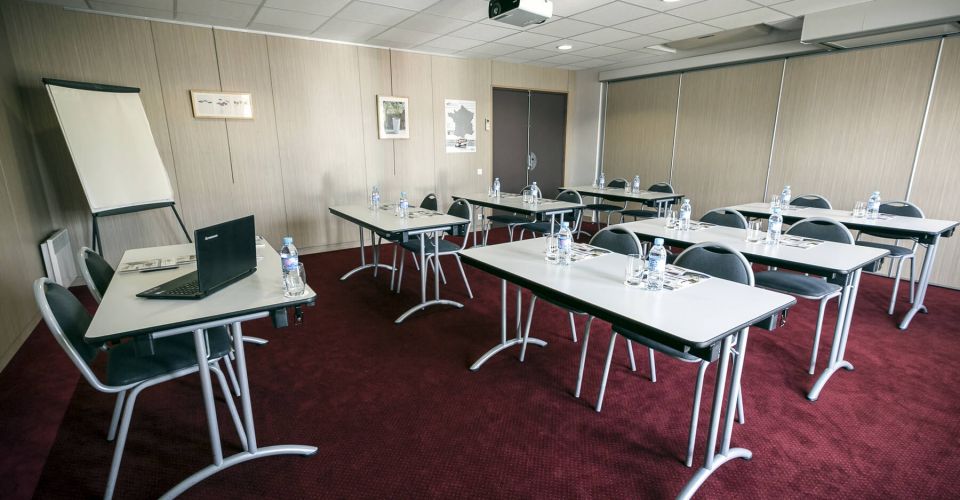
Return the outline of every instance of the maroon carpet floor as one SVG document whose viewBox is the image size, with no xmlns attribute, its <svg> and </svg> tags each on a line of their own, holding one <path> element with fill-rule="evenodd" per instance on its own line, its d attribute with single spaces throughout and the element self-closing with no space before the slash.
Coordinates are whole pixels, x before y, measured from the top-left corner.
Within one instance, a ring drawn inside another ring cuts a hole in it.
<svg viewBox="0 0 960 500">
<path fill-rule="evenodd" d="M 538 307 L 532 334 L 549 341 L 547 348 L 530 347 L 526 363 L 519 363 L 517 348 L 500 354 L 475 373 L 466 368 L 499 340 L 499 281 L 468 267 L 475 298 L 470 301 L 452 262 L 445 265 L 449 282 L 441 294 L 467 304 L 463 310 L 432 308 L 397 326 L 392 321 L 419 298 L 416 274 L 409 273 L 399 296 L 389 293 L 385 274 L 361 273 L 342 283 L 338 277 L 357 263 L 357 250 L 303 256 L 311 285 L 319 294 L 316 307 L 307 308 L 304 324 L 275 331 L 266 320 L 246 324 L 245 333 L 270 339 L 269 345 L 246 347 L 259 444 L 315 444 L 320 450 L 314 457 L 273 457 L 245 463 L 222 472 L 187 492 L 184 498 L 666 498 L 675 496 L 695 471 L 682 465 L 696 368 L 658 355 L 658 383 L 650 383 L 645 353 L 638 350 L 638 372 L 630 372 L 623 344 L 619 344 L 602 414 L 593 411 L 610 325 L 595 322 L 582 399 L 572 397 L 580 344 L 572 343 L 564 312 L 545 304 Z M 815 404 L 803 397 L 816 378 L 805 374 L 816 313 L 816 305 L 802 300 L 790 313 L 788 326 L 773 332 L 753 329 L 744 374 L 746 425 L 734 427 L 734 445 L 753 450 L 753 460 L 729 462 L 702 486 L 699 498 L 938 498 L 955 496 L 955 474 L 960 468 L 960 400 L 957 389 L 960 349 L 960 292 L 932 287 L 926 300 L 931 314 L 917 316 L 908 332 L 897 330 L 895 321 L 907 308 L 905 289 L 895 317 L 885 315 L 890 279 L 864 276 L 846 355 L 856 370 L 835 375 Z M 11 498 L 96 498 L 103 493 L 113 448 L 104 438 L 114 400 L 87 385 L 41 324 L 0 376 L 0 496 Z M 117 488 L 117 498 L 154 498 L 209 462 L 210 450 L 196 376 L 147 389 L 138 400 Z M 222 402 L 217 405 L 227 454 L 240 450 Z M 708 408 L 704 404 L 696 460 L 702 463 Z M 818 374 L 828 356 L 832 331 L 821 347 Z M 92 309 L 92 300 L 79 287 L 76 291 Z M 708 375 L 705 401 L 714 384 Z"/>
</svg>

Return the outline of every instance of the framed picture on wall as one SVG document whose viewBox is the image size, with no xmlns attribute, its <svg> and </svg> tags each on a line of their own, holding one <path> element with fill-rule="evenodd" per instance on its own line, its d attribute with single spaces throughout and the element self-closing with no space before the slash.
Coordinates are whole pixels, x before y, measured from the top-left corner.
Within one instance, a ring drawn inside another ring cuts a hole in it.
<svg viewBox="0 0 960 500">
<path fill-rule="evenodd" d="M 196 90 L 190 90 L 194 118 L 233 119 L 253 119 L 252 99 L 251 93 Z"/>
<path fill-rule="evenodd" d="M 379 139 L 409 139 L 409 131 L 408 98 L 388 96 L 377 96 L 378 122 Z"/>
<path fill-rule="evenodd" d="M 476 152 L 476 101 L 451 99 L 445 99 L 444 115 L 445 123 L 445 140 L 447 153 L 471 153 Z"/>
</svg>

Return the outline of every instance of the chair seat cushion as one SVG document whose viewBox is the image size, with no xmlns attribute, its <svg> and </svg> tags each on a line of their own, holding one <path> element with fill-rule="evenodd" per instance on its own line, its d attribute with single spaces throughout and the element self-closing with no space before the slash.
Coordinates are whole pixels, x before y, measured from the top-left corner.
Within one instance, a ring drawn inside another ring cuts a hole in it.
<svg viewBox="0 0 960 500">
<path fill-rule="evenodd" d="M 866 241 L 857 241 L 856 244 L 862 246 L 881 249 L 889 251 L 891 257 L 900 257 L 914 254 L 911 248 L 890 244 Z"/>
<path fill-rule="evenodd" d="M 613 331 L 631 341 L 642 345 L 680 360 L 689 361 L 697 361 L 700 359 L 690 353 L 686 353 L 640 335 L 630 330 L 614 325 Z"/>
<path fill-rule="evenodd" d="M 487 219 L 492 222 L 504 224 L 521 224 L 525 223 L 530 222 L 530 219 L 526 217 L 515 215 L 510 215 L 498 214 L 488 216 Z"/>
<path fill-rule="evenodd" d="M 439 242 L 440 253 L 452 253 L 460 250 L 461 246 L 445 239 L 441 239 Z M 401 243 L 402 247 L 410 251 L 418 254 L 420 250 L 420 242 L 419 238 L 412 238 L 405 242 Z M 426 254 L 434 254 L 434 242 L 433 238 L 428 238 L 425 242 L 424 247 Z"/>
<path fill-rule="evenodd" d="M 628 209 L 626 210 L 622 210 L 621 212 L 623 216 L 627 216 L 639 218 L 654 218 L 658 216 L 657 211 L 653 211 L 644 209 Z"/>
<path fill-rule="evenodd" d="M 819 299 L 842 290 L 840 286 L 828 282 L 820 278 L 799 274 L 776 271 L 764 271 L 755 274 L 755 280 L 756 286 L 781 292 L 813 299 Z"/>
<path fill-rule="evenodd" d="M 137 383 L 161 375 L 197 365 L 197 360 L 193 335 L 188 333 L 154 340 L 154 354 L 149 356 L 137 356 L 133 342 L 126 342 L 110 349 L 106 380 L 109 385 L 119 386 Z M 208 330 L 210 359 L 217 359 L 229 353 L 230 347 L 230 339 L 225 327 L 218 327 Z"/>
<path fill-rule="evenodd" d="M 595 210 L 598 211 L 617 211 L 622 209 L 622 206 L 618 205 L 609 204 L 603 203 L 597 203 L 595 204 L 589 204 L 585 205 L 585 209 L 591 211 Z"/>
<path fill-rule="evenodd" d="M 551 233 L 551 226 L 549 222 L 545 221 L 540 222 L 526 223 L 521 225 L 521 230 L 522 229 L 536 233 L 544 234 Z M 560 222 L 554 222 L 553 227 L 553 232 L 555 233 L 560 231 L 561 227 Z"/>
</svg>

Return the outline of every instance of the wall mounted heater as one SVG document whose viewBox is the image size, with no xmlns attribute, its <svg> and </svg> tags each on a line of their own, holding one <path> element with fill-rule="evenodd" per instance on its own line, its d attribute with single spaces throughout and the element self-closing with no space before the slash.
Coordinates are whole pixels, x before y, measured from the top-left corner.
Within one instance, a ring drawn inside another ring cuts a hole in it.
<svg viewBox="0 0 960 500">
<path fill-rule="evenodd" d="M 71 286 L 77 277 L 77 269 L 75 261 L 75 257 L 66 228 L 52 234 L 50 238 L 40 244 L 44 262 L 45 268 L 47 276 L 62 286 L 67 287 Z"/>
</svg>

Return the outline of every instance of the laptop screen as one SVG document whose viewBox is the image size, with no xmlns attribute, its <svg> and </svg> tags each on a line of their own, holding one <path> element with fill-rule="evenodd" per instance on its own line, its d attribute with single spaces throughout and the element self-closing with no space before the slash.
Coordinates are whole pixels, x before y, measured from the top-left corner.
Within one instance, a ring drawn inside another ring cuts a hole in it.
<svg viewBox="0 0 960 500">
<path fill-rule="evenodd" d="M 256 268 L 255 230 L 254 217 L 252 215 L 204 228 L 195 231 L 195 243 L 196 247 L 198 284 L 201 291 L 208 291 L 244 273 Z"/>
</svg>

